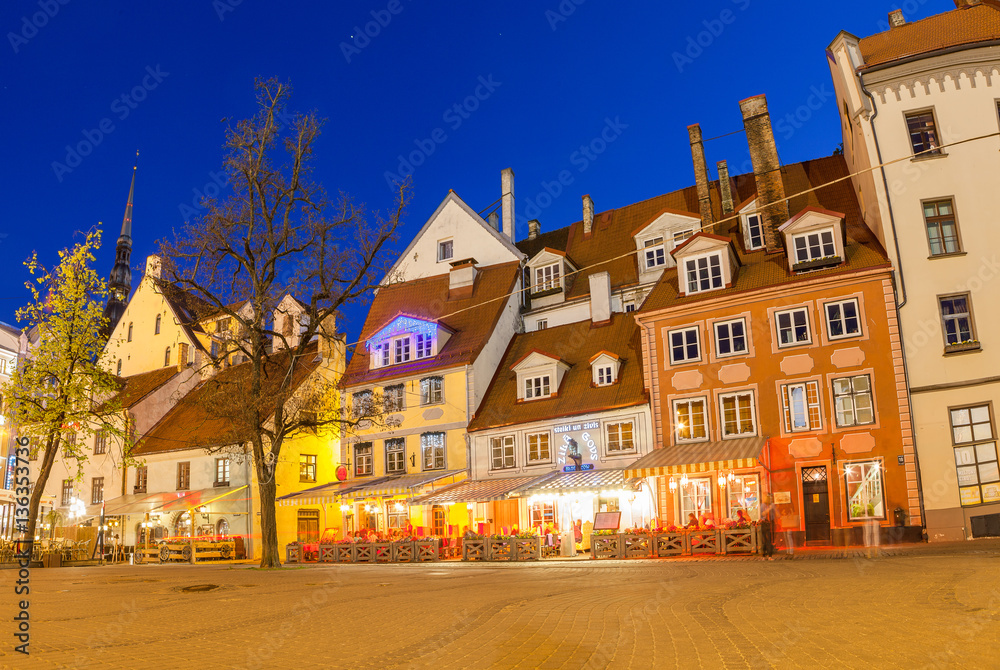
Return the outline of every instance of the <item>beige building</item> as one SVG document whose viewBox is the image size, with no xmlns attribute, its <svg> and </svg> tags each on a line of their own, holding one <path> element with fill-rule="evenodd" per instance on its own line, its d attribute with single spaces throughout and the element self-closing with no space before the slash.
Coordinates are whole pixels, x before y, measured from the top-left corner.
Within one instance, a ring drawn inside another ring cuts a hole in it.
<svg viewBox="0 0 1000 670">
<path fill-rule="evenodd" d="M 1000 166 L 1000 4 L 992 0 L 956 0 L 955 10 L 910 23 L 899 9 L 889 15 L 890 30 L 861 39 L 843 31 L 827 49 L 843 128 L 845 154 L 866 220 L 884 245 L 895 267 L 901 335 L 907 365 L 927 533 L 931 542 L 1000 534 L 1000 471 L 997 464 L 996 411 L 1000 404 L 1000 297 L 1000 266 L 996 254 L 1000 241 L 993 198 Z"/>
</svg>

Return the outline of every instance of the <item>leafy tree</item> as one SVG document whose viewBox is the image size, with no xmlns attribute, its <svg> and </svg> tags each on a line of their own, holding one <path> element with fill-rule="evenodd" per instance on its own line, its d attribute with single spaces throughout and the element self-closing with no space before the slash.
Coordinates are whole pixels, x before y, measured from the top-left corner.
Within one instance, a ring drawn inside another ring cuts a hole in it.
<svg viewBox="0 0 1000 670">
<path fill-rule="evenodd" d="M 225 343 L 215 364 L 234 352 L 241 360 L 238 389 L 221 383 L 237 377 L 220 374 L 216 392 L 206 392 L 203 405 L 215 416 L 226 418 L 233 439 L 248 442 L 258 488 L 262 543 L 261 568 L 281 566 L 275 521 L 276 487 L 272 472 L 287 438 L 306 428 L 357 423 L 359 417 L 341 417 L 338 412 L 303 410 L 296 394 L 295 372 L 313 353 L 307 350 L 318 336 L 333 337 L 333 323 L 340 309 L 370 294 L 387 268 L 383 252 L 396 233 L 409 196 L 409 182 L 400 185 L 388 213 L 371 212 L 342 193 L 332 199 L 312 178 L 312 158 L 322 125 L 315 113 L 289 113 L 285 106 L 291 91 L 288 84 L 272 79 L 255 81 L 257 113 L 227 130 L 225 169 L 233 193 L 221 201 L 205 200 L 205 215 L 175 232 L 173 241 L 161 241 L 162 282 L 195 297 L 217 316 L 230 319 L 232 337 Z M 299 314 L 286 314 L 275 323 L 272 313 L 287 294 L 300 298 Z M 320 399 L 325 392 L 311 390 L 307 393 Z M 251 309 L 240 309 L 249 301 Z"/>
<path fill-rule="evenodd" d="M 110 437 L 128 438 L 126 419 L 114 397 L 119 389 L 119 379 L 98 364 L 105 342 L 102 334 L 106 321 L 103 312 L 108 291 L 105 282 L 93 269 L 94 253 L 100 246 L 100 231 L 91 231 L 84 242 L 60 251 L 58 265 L 50 270 L 42 267 L 36 253 L 24 263 L 34 280 L 25 283 L 32 296 L 31 302 L 16 312 L 17 319 L 26 324 L 26 331 L 33 334 L 29 353 L 0 392 L 12 401 L 23 436 L 31 439 L 30 451 L 32 459 L 40 457 L 40 467 L 31 492 L 26 536 L 29 543 L 35 536 L 40 502 L 55 459 L 61 454 L 64 461 L 76 463 L 78 478 L 87 459 L 86 439 L 73 439 L 70 435 L 85 438 L 100 430 Z"/>
</svg>

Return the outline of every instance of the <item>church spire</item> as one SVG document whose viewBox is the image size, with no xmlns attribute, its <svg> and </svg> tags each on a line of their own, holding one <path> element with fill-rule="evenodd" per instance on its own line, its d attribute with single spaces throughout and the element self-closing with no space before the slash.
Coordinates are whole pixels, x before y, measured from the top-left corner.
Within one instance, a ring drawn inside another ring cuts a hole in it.
<svg viewBox="0 0 1000 670">
<path fill-rule="evenodd" d="M 133 173 L 120 235 L 117 242 L 115 263 L 111 271 L 108 286 L 110 292 L 104 315 L 108 320 L 106 336 L 110 336 L 121 317 L 125 309 L 131 288 L 131 281 L 130 258 L 132 247 L 132 218 L 135 177 L 137 169 L 137 163 L 133 169 Z M 138 158 L 138 150 L 136 156 Z"/>
</svg>

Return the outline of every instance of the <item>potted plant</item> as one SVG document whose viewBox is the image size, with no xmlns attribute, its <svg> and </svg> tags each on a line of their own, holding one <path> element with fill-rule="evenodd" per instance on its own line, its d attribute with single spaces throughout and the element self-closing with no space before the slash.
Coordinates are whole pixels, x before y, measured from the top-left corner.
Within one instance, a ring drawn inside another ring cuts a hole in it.
<svg viewBox="0 0 1000 670">
<path fill-rule="evenodd" d="M 533 530 L 521 531 L 515 534 L 512 539 L 513 540 L 512 559 L 520 561 L 527 560 L 539 560 L 541 554 L 540 539 L 539 535 Z"/>
<path fill-rule="evenodd" d="M 842 261 L 841 257 L 836 255 L 833 255 L 820 258 L 795 263 L 792 267 L 792 271 L 798 271 L 823 268 L 840 264 Z"/>
<path fill-rule="evenodd" d="M 726 520 L 721 531 L 721 553 L 725 554 L 738 553 L 754 553 L 757 549 L 756 533 L 750 522 L 744 521 Z"/>
<path fill-rule="evenodd" d="M 420 538 L 414 541 L 415 562 L 421 562 L 437 561 L 440 559 L 439 552 L 439 539 L 435 537 L 430 538 Z"/>
<path fill-rule="evenodd" d="M 591 550 L 593 559 L 601 559 L 620 558 L 622 543 L 620 534 L 613 530 L 599 530 L 592 533 L 591 540 Z"/>
<path fill-rule="evenodd" d="M 501 534 L 497 534 L 491 535 L 487 543 L 487 560 L 496 561 L 508 561 L 515 560 L 513 549 L 512 536 Z"/>
<path fill-rule="evenodd" d="M 966 340 L 964 341 L 945 345 L 945 353 L 955 353 L 969 351 L 979 350 L 981 347 L 979 340 Z"/>
<path fill-rule="evenodd" d="M 462 560 L 469 561 L 483 561 L 487 560 L 487 536 L 471 532 L 463 537 L 462 548 Z"/>
<path fill-rule="evenodd" d="M 661 528 L 653 537 L 655 555 L 661 557 L 679 555 L 687 552 L 688 550 L 686 539 L 687 536 L 682 529 L 673 524 Z"/>
<path fill-rule="evenodd" d="M 622 534 L 622 547 L 621 552 L 623 558 L 651 558 L 653 555 L 653 548 L 654 544 L 652 534 L 650 530 L 645 528 L 636 528 L 626 529 Z"/>
</svg>

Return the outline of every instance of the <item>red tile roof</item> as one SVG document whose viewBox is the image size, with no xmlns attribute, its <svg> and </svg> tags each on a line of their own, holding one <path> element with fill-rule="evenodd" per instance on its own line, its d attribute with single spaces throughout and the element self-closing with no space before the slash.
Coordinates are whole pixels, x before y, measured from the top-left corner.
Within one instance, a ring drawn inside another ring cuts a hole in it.
<svg viewBox="0 0 1000 670">
<path fill-rule="evenodd" d="M 118 400 L 122 409 L 129 409 L 133 407 L 155 390 L 175 376 L 179 371 L 175 365 L 131 376 L 118 378 L 119 384 L 119 392 L 113 399 Z M 108 404 L 102 403 L 100 409 L 104 409 Z"/>
<path fill-rule="evenodd" d="M 643 387 L 639 329 L 632 314 L 615 313 L 607 325 L 592 327 L 589 320 L 517 335 L 511 342 L 492 382 L 468 428 L 469 432 L 495 427 L 520 424 L 644 404 L 649 401 Z M 529 353 L 538 350 L 552 352 L 570 365 L 554 398 L 517 402 L 517 376 L 510 368 Z M 618 383 L 607 386 L 595 387 L 592 383 L 591 358 L 604 350 L 621 357 Z"/>
<path fill-rule="evenodd" d="M 341 388 L 381 382 L 400 377 L 439 370 L 474 362 L 491 336 L 507 301 L 502 298 L 514 290 L 520 272 L 518 261 L 480 268 L 471 292 L 449 294 L 450 275 L 446 274 L 389 285 L 379 290 L 372 303 L 357 346 L 340 383 Z M 366 340 L 400 314 L 439 323 L 454 332 L 436 357 L 370 370 Z"/>
<path fill-rule="evenodd" d="M 1000 4 L 992 0 L 982 0 L 980 4 L 961 8 L 902 25 L 860 40 L 859 45 L 864 62 L 862 70 L 912 56 L 931 53 L 947 48 L 968 45 L 1000 39 Z"/>
</svg>

